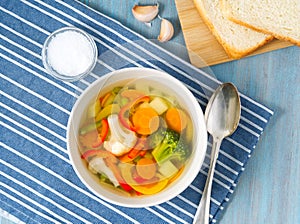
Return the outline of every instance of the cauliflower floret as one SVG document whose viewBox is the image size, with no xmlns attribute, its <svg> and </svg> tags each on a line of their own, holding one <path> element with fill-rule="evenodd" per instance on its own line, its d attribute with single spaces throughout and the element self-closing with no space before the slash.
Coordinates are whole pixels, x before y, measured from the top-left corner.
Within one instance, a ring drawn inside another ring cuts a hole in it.
<svg viewBox="0 0 300 224">
<path fill-rule="evenodd" d="M 128 147 L 127 147 L 117 140 L 114 136 L 115 135 L 111 135 L 109 141 L 104 141 L 104 145 L 103 145 L 106 150 L 111 152 L 113 154 L 117 156 L 120 156 L 130 151 L 132 149 Z"/>
</svg>

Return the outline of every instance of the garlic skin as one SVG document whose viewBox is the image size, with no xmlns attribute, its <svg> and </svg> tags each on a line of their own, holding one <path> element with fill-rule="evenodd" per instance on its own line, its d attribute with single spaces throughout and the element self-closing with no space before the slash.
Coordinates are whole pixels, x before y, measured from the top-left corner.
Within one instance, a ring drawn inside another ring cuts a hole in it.
<svg viewBox="0 0 300 224">
<path fill-rule="evenodd" d="M 166 19 L 162 18 L 161 21 L 161 26 L 160 33 L 157 39 L 161 42 L 165 42 L 170 40 L 173 37 L 174 33 L 174 29 L 172 23 Z"/>
<path fill-rule="evenodd" d="M 157 15 L 159 11 L 159 4 L 155 4 L 157 5 L 150 5 L 144 6 L 136 5 L 132 8 L 132 12 L 135 18 L 140 21 L 143 22 L 147 23 L 153 20 Z"/>
</svg>

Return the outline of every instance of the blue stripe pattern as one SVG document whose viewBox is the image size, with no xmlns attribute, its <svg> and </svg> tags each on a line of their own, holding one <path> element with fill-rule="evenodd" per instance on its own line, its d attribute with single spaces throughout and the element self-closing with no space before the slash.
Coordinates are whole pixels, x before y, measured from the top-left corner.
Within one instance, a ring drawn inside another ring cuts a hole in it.
<svg viewBox="0 0 300 224">
<path fill-rule="evenodd" d="M 220 83 L 213 77 L 185 62 L 112 19 L 78 2 L 70 0 L 62 1 L 37 1 L 1 0 L 0 5 L 1 30 L 0 49 L 0 85 L 1 89 L 0 108 L 1 147 L 0 160 L 0 207 L 25 223 L 150 223 L 187 223 L 191 223 L 205 183 L 209 164 L 209 153 L 207 154 L 203 165 L 197 177 L 187 189 L 175 198 L 160 205 L 139 209 L 132 209 L 113 205 L 97 197 L 83 185 L 73 170 L 66 149 L 66 127 L 72 107 L 78 97 L 86 87 L 100 76 L 117 69 L 136 66 L 153 68 L 165 71 L 182 81 L 193 93 L 204 111 L 210 96 Z M 273 112 L 261 104 L 240 93 L 242 105 L 242 118 L 237 131 L 223 142 L 214 177 L 211 208 L 211 223 L 217 222 L 231 197 L 237 184 L 239 178 Z M 43 67 L 41 59 L 42 44 L 50 33 L 64 26 L 75 26 L 86 31 L 95 39 L 100 55 L 95 70 L 88 77 L 74 83 L 66 83 L 55 79 L 48 74 Z M 211 138 L 207 148 L 211 149 Z"/>
</svg>

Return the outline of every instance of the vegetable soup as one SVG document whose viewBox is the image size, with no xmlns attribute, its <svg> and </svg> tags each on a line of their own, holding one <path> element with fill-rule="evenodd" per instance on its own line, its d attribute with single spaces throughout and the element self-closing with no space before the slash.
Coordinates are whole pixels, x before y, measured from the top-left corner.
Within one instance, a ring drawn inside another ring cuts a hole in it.
<svg viewBox="0 0 300 224">
<path fill-rule="evenodd" d="M 121 85 L 113 87 L 108 91 L 101 90 L 98 96 L 90 104 L 86 111 L 82 120 L 78 135 L 78 143 L 81 154 L 81 158 L 87 162 L 87 166 L 90 171 L 98 177 L 99 183 L 115 190 L 125 192 L 130 196 L 149 195 L 154 194 L 162 190 L 179 177 L 192 153 L 193 135 L 193 125 L 188 113 L 173 96 L 166 94 L 144 83 L 134 82 L 129 85 Z"/>
</svg>

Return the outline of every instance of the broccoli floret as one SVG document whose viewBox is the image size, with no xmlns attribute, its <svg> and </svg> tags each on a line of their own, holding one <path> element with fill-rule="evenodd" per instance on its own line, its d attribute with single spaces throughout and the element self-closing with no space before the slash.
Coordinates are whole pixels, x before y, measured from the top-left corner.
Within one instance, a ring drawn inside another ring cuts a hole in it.
<svg viewBox="0 0 300 224">
<path fill-rule="evenodd" d="M 164 136 L 160 144 L 155 147 L 152 152 L 152 154 L 155 159 L 158 163 L 161 163 L 167 160 L 176 160 L 176 162 L 183 163 L 190 155 L 190 148 L 187 142 L 185 142 L 181 137 L 180 139 L 180 134 L 175 131 L 170 129 L 167 129 L 161 133 Z"/>
<path fill-rule="evenodd" d="M 163 118 L 160 117 L 160 125 L 157 131 L 153 133 L 147 137 L 147 143 L 150 149 L 154 149 L 155 148 L 162 143 L 163 140 L 165 136 L 165 134 L 167 127 L 166 123 Z"/>
</svg>

